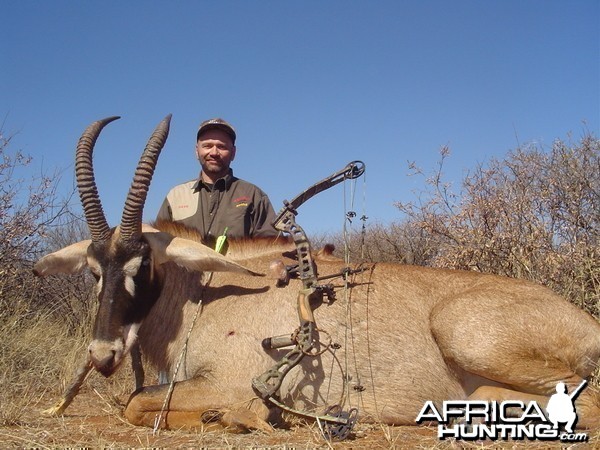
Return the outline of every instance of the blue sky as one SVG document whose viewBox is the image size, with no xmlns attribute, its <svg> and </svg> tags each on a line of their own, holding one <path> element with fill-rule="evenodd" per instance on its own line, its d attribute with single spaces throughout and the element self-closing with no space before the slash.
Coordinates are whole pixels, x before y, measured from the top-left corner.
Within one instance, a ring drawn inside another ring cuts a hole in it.
<svg viewBox="0 0 600 450">
<path fill-rule="evenodd" d="M 136 162 L 155 125 L 168 113 L 173 113 L 170 137 L 157 168 L 144 213 L 145 220 L 153 219 L 169 187 L 196 177 L 199 170 L 193 151 L 198 123 L 219 115 L 236 126 L 238 154 L 233 166 L 236 175 L 260 186 L 270 197 L 276 210 L 306 187 L 358 159 L 367 163 L 366 178 L 357 182 L 355 211 L 369 216 L 369 223 L 401 219 L 394 202 L 414 199 L 413 190 L 423 188 L 422 181 L 408 176 L 407 160 L 432 169 L 444 144 L 453 152 L 446 173 L 458 181 L 467 170 L 522 143 L 535 142 L 547 147 L 556 139 L 578 138 L 588 131 L 600 136 L 600 2 L 596 0 L 556 1 L 169 1 L 4 1 L 1 5 L 3 24 L 0 28 L 0 109 L 5 133 L 18 133 L 12 145 L 35 157 L 35 166 L 62 170 L 60 189 L 67 192 L 73 185 L 74 148 L 81 132 L 92 121 L 117 114 L 124 118 L 106 127 L 96 146 L 95 161 L 97 182 L 109 222 L 117 225 Z M 336 232 L 343 227 L 344 195 L 349 204 L 351 186 L 337 186 L 302 206 L 297 222 L 310 232 Z"/>
</svg>

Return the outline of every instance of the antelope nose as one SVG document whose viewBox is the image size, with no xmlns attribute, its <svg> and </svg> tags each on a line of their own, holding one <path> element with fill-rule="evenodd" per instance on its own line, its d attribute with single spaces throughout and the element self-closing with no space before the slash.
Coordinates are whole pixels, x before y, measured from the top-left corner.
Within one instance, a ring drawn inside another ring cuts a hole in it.
<svg viewBox="0 0 600 450">
<path fill-rule="evenodd" d="M 95 369 L 106 377 L 110 376 L 114 371 L 116 367 L 116 360 L 117 350 L 113 343 L 93 341 L 90 345 L 89 348 L 90 359 Z"/>
</svg>

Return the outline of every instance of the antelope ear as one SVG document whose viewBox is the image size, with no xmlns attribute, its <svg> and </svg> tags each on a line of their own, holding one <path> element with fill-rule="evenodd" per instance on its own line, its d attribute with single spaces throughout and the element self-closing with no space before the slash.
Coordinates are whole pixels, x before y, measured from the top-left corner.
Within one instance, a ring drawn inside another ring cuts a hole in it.
<svg viewBox="0 0 600 450">
<path fill-rule="evenodd" d="M 92 241 L 90 240 L 84 240 L 68 246 L 62 249 L 41 258 L 33 267 L 33 271 L 36 276 L 46 276 L 60 273 L 69 274 L 74 274 L 83 270 L 87 265 L 87 250 Z"/>
<path fill-rule="evenodd" d="M 201 271 L 224 272 L 233 272 L 242 273 L 255 276 L 264 276 L 264 274 L 255 272 L 229 259 L 208 247 L 200 243 L 191 240 L 175 237 L 168 233 L 162 232 L 143 232 L 144 237 L 152 249 L 154 257 L 158 264 L 162 264 L 170 261 L 191 270 Z"/>
</svg>

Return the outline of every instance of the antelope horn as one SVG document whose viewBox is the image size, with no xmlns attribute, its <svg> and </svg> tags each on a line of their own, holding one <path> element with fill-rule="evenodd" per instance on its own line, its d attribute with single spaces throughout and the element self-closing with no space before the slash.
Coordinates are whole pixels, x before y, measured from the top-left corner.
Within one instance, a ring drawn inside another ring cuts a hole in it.
<svg viewBox="0 0 600 450">
<path fill-rule="evenodd" d="M 121 239 L 126 240 L 134 240 L 141 235 L 141 230 L 143 209 L 150 184 L 159 156 L 168 136 L 171 117 L 170 113 L 156 128 L 149 140 L 143 153 L 139 161 L 125 204 L 120 227 Z"/>
<path fill-rule="evenodd" d="M 109 123 L 120 118 L 119 116 L 114 116 L 97 121 L 91 124 L 84 132 L 78 142 L 76 153 L 76 176 L 78 189 L 86 220 L 91 234 L 92 243 L 107 241 L 110 235 L 110 230 L 104 214 L 96 185 L 94 176 L 92 156 L 94 146 L 99 135 L 103 128 Z"/>
</svg>

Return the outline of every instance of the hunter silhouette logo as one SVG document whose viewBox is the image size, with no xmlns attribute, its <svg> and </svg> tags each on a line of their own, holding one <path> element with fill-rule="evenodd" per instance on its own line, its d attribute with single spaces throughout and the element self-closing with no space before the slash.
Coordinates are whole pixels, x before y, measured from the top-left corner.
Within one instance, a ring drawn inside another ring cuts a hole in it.
<svg viewBox="0 0 600 450">
<path fill-rule="evenodd" d="M 516 400 L 498 401 L 462 400 L 443 401 L 442 407 L 438 409 L 432 401 L 427 401 L 416 418 L 416 423 L 429 422 L 438 422 L 438 435 L 440 439 L 453 438 L 460 440 L 479 440 L 483 439 L 500 440 L 559 440 L 563 442 L 584 442 L 588 440 L 588 433 L 574 433 L 577 416 L 574 401 L 588 383 L 585 380 L 569 395 L 565 383 L 559 382 L 556 386 L 556 393 L 551 396 L 545 410 L 535 401 L 525 402 Z"/>
<path fill-rule="evenodd" d="M 549 420 L 553 423 L 553 429 L 559 429 L 559 423 L 566 423 L 565 430 L 569 433 L 573 433 L 573 426 L 577 420 L 577 416 L 574 404 L 574 400 L 588 382 L 584 380 L 571 395 L 567 394 L 567 389 L 565 383 L 561 382 L 557 383 L 556 388 L 556 393 L 552 395 L 546 408 Z"/>
</svg>

